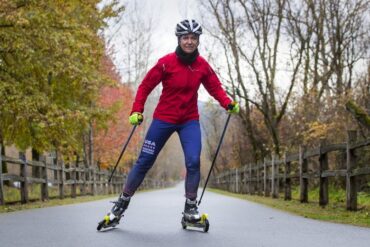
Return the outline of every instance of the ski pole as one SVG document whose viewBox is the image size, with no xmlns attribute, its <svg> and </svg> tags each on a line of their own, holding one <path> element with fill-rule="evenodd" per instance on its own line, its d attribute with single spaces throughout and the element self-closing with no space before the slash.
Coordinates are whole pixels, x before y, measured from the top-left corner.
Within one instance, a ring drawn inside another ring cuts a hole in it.
<svg viewBox="0 0 370 247">
<path fill-rule="evenodd" d="M 212 162 L 212 164 L 207 177 L 202 193 L 200 199 L 198 203 L 198 207 L 201 203 L 201 201 L 206 188 L 208 183 L 209 178 L 215 164 L 216 159 L 220 149 L 225 133 L 230 120 L 231 114 L 229 114 L 227 118 L 226 123 L 223 130 L 216 152 Z"/>
<path fill-rule="evenodd" d="M 123 155 L 123 153 L 124 153 L 131 138 L 137 126 L 138 125 L 134 125 L 130 134 L 121 152 L 119 157 L 113 170 L 108 181 L 109 184 L 110 182 L 121 159 Z"/>
</svg>

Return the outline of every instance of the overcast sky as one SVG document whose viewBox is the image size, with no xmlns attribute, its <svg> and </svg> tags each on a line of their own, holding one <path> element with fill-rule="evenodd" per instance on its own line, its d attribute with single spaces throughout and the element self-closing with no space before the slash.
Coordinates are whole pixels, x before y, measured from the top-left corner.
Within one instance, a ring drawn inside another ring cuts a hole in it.
<svg viewBox="0 0 370 247">
<path fill-rule="evenodd" d="M 154 56 L 162 56 L 167 53 L 173 52 L 177 44 L 177 39 L 174 33 L 176 24 L 180 21 L 187 18 L 192 18 L 197 19 L 197 12 L 195 0 L 137 0 L 138 4 L 141 5 L 144 10 L 146 15 L 152 15 L 155 24 L 155 28 L 153 31 L 153 38 Z"/>
<path fill-rule="evenodd" d="M 144 19 L 153 19 L 152 42 L 153 53 L 149 60 L 149 67 L 152 67 L 159 58 L 169 53 L 174 51 L 177 45 L 177 39 L 175 35 L 175 28 L 177 23 L 184 19 L 195 19 L 200 23 L 199 12 L 197 6 L 196 0 L 136 0 L 137 6 Z M 119 46 L 123 45 L 116 41 L 114 44 L 115 50 L 115 61 L 117 68 L 122 67 L 122 61 L 121 57 L 123 56 L 124 49 Z M 199 99 L 206 102 L 210 97 L 202 86 L 199 92 Z M 127 8 L 123 14 L 128 13 L 132 7 L 135 0 L 125 0 L 124 3 Z M 112 22 L 110 29 L 108 27 L 108 37 L 116 30 Z M 118 35 L 124 35 L 125 31 L 123 26 Z M 202 53 L 202 47 L 200 46 L 200 50 Z"/>
<path fill-rule="evenodd" d="M 127 7 L 123 14 L 125 18 L 127 16 L 136 1 L 136 3 L 144 20 L 153 19 L 153 28 L 152 33 L 153 41 L 152 45 L 154 52 L 153 56 L 155 60 L 170 52 L 174 51 L 177 45 L 177 39 L 174 33 L 176 24 L 182 20 L 189 18 L 198 19 L 198 12 L 196 6 L 196 0 L 126 0 L 122 3 Z M 113 28 L 117 26 L 112 22 L 106 33 L 108 37 L 118 29 Z M 125 34 L 124 25 L 120 29 L 121 35 Z M 118 53 L 120 49 L 119 44 L 115 43 L 115 47 Z M 103 0 L 103 3 L 110 0 Z"/>
</svg>

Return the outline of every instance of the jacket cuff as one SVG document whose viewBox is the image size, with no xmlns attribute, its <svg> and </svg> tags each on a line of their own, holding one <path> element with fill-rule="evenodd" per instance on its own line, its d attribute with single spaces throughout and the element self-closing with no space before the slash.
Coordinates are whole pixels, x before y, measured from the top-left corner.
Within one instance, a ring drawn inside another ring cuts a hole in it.
<svg viewBox="0 0 370 247">
<path fill-rule="evenodd" d="M 226 103 L 221 106 L 226 110 L 228 110 L 228 105 L 234 101 L 229 98 L 227 101 L 224 102 Z"/>
<path fill-rule="evenodd" d="M 135 103 L 134 104 L 130 113 L 131 116 L 132 114 L 132 113 L 136 112 L 143 113 L 144 110 L 143 107 L 136 106 Z"/>
</svg>

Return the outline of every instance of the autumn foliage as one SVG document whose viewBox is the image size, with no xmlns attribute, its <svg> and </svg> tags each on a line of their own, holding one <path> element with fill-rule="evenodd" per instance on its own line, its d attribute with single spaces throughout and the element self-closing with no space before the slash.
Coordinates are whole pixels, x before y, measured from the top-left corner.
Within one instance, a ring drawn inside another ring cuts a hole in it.
<svg viewBox="0 0 370 247">
<path fill-rule="evenodd" d="M 102 126 L 97 123 L 94 126 L 94 151 L 95 159 L 101 168 L 106 169 L 115 165 L 122 148 L 132 129 L 132 126 L 128 123 L 128 118 L 131 108 L 133 97 L 133 93 L 129 87 L 124 84 L 120 83 L 121 79 L 118 73 L 114 69 L 114 65 L 109 57 L 106 55 L 102 62 L 102 72 L 113 82 L 112 86 L 108 86 L 101 89 L 99 101 L 99 106 L 112 111 L 112 118 Z M 135 151 L 138 141 L 138 135 L 136 133 L 131 140 L 130 144 L 123 157 L 120 164 L 132 164 L 136 156 Z M 124 165 L 119 165 L 120 170 L 126 170 Z"/>
<path fill-rule="evenodd" d="M 95 6 L 101 1 L 52 1 L 48 0 L 26 1 L 0 0 L 0 138 L 0 142 L 6 145 L 14 145 L 23 151 L 31 147 L 41 153 L 56 150 L 64 156 L 74 156 L 82 153 L 82 136 L 89 127 L 89 123 L 99 118 L 102 123 L 106 112 L 97 107 L 91 107 L 96 100 L 100 89 L 108 84 L 99 71 L 100 62 L 105 50 L 104 42 L 98 32 L 108 26 L 108 21 L 118 18 L 123 10 L 116 1 L 107 4 L 99 9 Z"/>
</svg>

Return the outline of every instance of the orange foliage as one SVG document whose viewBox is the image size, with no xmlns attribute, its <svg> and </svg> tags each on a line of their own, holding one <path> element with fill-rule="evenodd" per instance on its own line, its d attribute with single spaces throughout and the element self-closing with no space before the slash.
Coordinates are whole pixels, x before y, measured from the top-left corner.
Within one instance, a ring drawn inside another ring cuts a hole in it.
<svg viewBox="0 0 370 247">
<path fill-rule="evenodd" d="M 127 86 L 120 83 L 121 79 L 119 75 L 114 69 L 114 63 L 106 56 L 102 62 L 102 70 L 117 86 L 105 87 L 101 89 L 100 94 L 99 105 L 104 108 L 109 108 L 117 104 L 112 119 L 108 121 L 106 128 L 99 129 L 95 127 L 94 132 L 94 152 L 95 158 L 99 163 L 101 168 L 106 169 L 115 165 L 122 148 L 128 137 L 133 127 L 128 123 L 128 117 L 130 112 L 133 99 L 133 91 Z M 132 164 L 136 157 L 136 148 L 138 144 L 139 136 L 137 132 L 133 137 L 120 163 L 123 164 Z M 125 167 L 120 166 L 120 170 L 126 170 Z"/>
</svg>

